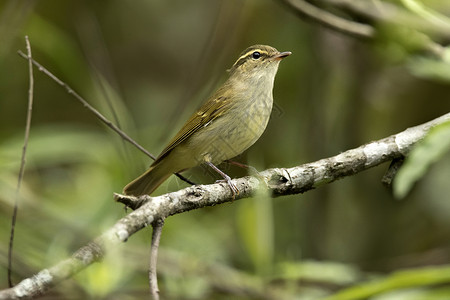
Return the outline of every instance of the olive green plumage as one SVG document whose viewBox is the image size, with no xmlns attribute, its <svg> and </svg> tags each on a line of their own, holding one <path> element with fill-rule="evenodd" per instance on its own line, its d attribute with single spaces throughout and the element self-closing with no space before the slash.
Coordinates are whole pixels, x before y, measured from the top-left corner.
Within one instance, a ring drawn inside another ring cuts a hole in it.
<svg viewBox="0 0 450 300">
<path fill-rule="evenodd" d="M 279 52 L 273 47 L 262 45 L 255 45 L 244 50 L 229 71 L 229 78 L 190 118 L 157 158 L 146 172 L 124 187 L 124 194 L 137 196 L 151 193 L 173 173 L 179 172 L 197 166 L 204 162 L 218 164 L 225 160 L 230 159 L 242 153 L 257 141 L 266 128 L 271 113 L 273 102 L 272 94 L 274 79 L 281 59 L 291 54 L 290 52 Z"/>
</svg>

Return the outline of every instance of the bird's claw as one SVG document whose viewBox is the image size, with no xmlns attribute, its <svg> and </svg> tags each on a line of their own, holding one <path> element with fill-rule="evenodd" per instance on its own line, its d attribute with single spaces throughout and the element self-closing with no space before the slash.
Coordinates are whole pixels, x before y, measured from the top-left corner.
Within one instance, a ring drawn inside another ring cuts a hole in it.
<svg viewBox="0 0 450 300">
<path fill-rule="evenodd" d="M 238 196 L 239 194 L 239 190 L 236 185 L 232 182 L 230 177 L 228 175 L 227 177 L 229 178 L 225 178 L 221 180 L 217 180 L 216 183 L 227 183 L 231 190 L 232 194 L 232 199 L 234 200 L 237 194 Z"/>
</svg>

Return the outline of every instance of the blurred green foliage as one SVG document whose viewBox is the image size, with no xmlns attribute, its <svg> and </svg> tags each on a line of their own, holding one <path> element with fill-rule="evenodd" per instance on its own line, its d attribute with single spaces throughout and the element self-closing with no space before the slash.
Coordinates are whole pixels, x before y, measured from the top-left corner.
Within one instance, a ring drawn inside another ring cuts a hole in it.
<svg viewBox="0 0 450 300">
<path fill-rule="evenodd" d="M 410 190 L 415 181 L 423 177 L 429 167 L 434 163 L 440 160 L 442 156 L 450 152 L 450 122 L 446 122 L 432 128 L 426 137 L 416 145 L 408 157 L 404 166 L 399 171 L 394 186 L 394 195 L 400 198 L 404 197 Z"/>
<path fill-rule="evenodd" d="M 256 43 L 270 44 L 280 50 L 294 52 L 280 66 L 274 87 L 275 110 L 263 138 L 237 160 L 249 163 L 260 170 L 271 167 L 288 167 L 324 158 L 427 121 L 450 111 L 450 70 L 447 59 L 440 61 L 419 50 L 431 38 L 444 42 L 449 39 L 441 31 L 421 31 L 423 22 L 439 21 L 438 28 L 445 28 L 450 5 L 444 1 L 429 1 L 426 8 L 417 1 L 389 1 L 403 7 L 413 18 L 375 24 L 379 34 L 375 41 L 360 41 L 301 20 L 279 1 L 94 1 L 28 1 L 10 0 L 0 2 L 0 168 L 0 288 L 6 287 L 6 258 L 11 215 L 22 148 L 28 89 L 28 64 L 15 53 L 19 49 L 25 49 L 23 35 L 29 35 L 34 58 L 61 78 L 151 152 L 156 155 L 192 112 L 226 76 L 226 71 L 243 48 Z M 161 293 L 169 299 L 316 299 L 343 288 L 346 295 L 371 284 L 384 287 L 369 294 L 331 299 L 358 299 L 385 292 L 376 299 L 399 299 L 407 293 L 409 299 L 446 299 L 450 297 L 448 271 L 450 260 L 450 155 L 446 150 L 430 158 L 427 154 L 447 143 L 435 135 L 435 143 L 414 162 L 408 167 L 416 171 L 418 164 L 428 164 L 427 172 L 420 172 L 416 184 L 407 186 L 401 202 L 379 184 L 387 164 L 304 194 L 272 199 L 263 193 L 254 198 L 174 216 L 167 220 L 163 233 L 159 264 Z M 109 227 L 125 213 L 122 206 L 113 202 L 112 195 L 149 165 L 150 160 L 115 135 L 60 87 L 35 69 L 35 99 L 25 178 L 20 194 L 14 253 L 14 282 L 18 281 L 58 262 Z M 113 249 L 105 259 L 56 287 L 45 298 L 84 299 L 140 299 L 148 296 L 147 269 L 151 230 L 142 230 L 119 249 Z M 397 278 L 396 270 L 414 267 L 412 274 L 425 275 L 429 267 L 441 281 L 404 280 L 411 284 L 382 286 Z M 200 168 L 185 173 L 195 182 L 207 183 L 216 180 Z M 162 193 L 185 187 L 184 183 L 172 176 L 157 192 Z M 224 169 L 233 177 L 245 175 L 244 171 L 224 165 Z"/>
</svg>

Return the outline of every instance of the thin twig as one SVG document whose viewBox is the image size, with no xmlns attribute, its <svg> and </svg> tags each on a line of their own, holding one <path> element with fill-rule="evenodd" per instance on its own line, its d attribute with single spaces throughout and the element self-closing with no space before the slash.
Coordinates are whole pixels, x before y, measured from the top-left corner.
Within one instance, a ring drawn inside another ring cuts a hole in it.
<svg viewBox="0 0 450 300">
<path fill-rule="evenodd" d="M 388 169 L 383 176 L 381 181 L 384 186 L 390 190 L 392 190 L 392 185 L 395 177 L 402 166 L 406 157 L 402 156 L 393 160 L 392 161 Z"/>
<path fill-rule="evenodd" d="M 397 24 L 403 26 L 407 24 L 412 28 L 420 31 L 419 27 L 438 30 L 437 26 L 428 28 L 430 25 L 417 18 L 406 13 L 391 3 L 382 2 L 364 1 L 328 0 L 329 4 L 335 6 L 350 10 L 357 16 L 362 16 L 367 19 L 368 18 L 374 22 L 381 22 Z M 281 0 L 301 16 L 316 22 L 330 29 L 355 37 L 367 39 L 375 39 L 376 31 L 372 25 L 351 21 L 335 15 L 313 5 L 304 0 Z M 423 45 L 424 50 L 438 59 L 442 60 L 446 59 L 445 47 L 430 39 Z M 445 38 L 448 34 L 447 26 L 437 32 Z M 379 7 L 376 5 L 383 5 Z"/>
<path fill-rule="evenodd" d="M 25 54 L 19 50 L 18 53 L 20 56 L 26 59 L 30 59 L 34 65 L 38 67 L 38 70 L 42 72 L 49 77 L 54 81 L 61 86 L 66 89 L 67 92 L 75 97 L 86 108 L 91 112 L 102 122 L 118 134 L 125 140 L 130 143 L 142 152 L 154 160 L 157 158 L 149 152 L 143 147 L 135 141 L 105 117 L 97 110 L 92 106 L 82 97 L 76 92 L 67 84 L 61 80 L 48 70 L 36 61 Z M 186 182 L 192 185 L 196 184 L 178 173 L 174 173 L 177 177 Z"/>
<path fill-rule="evenodd" d="M 149 269 L 149 281 L 150 293 L 151 297 L 155 300 L 159 300 L 159 291 L 157 279 L 157 266 L 158 252 L 162 230 L 164 223 L 164 218 L 161 218 L 152 223 L 153 228 L 151 248 L 150 256 Z"/>
<path fill-rule="evenodd" d="M 8 252 L 8 268 L 7 272 L 8 282 L 9 287 L 13 287 L 12 278 L 12 263 L 13 247 L 15 227 L 17 217 L 18 209 L 19 192 L 24 175 L 26 160 L 26 154 L 29 138 L 29 134 L 31 126 L 31 122 L 33 105 L 33 94 L 34 86 L 33 69 L 31 47 L 29 41 L 28 36 L 25 36 L 25 39 L 28 57 L 29 79 L 28 102 L 25 131 L 24 142 L 22 150 L 22 154 L 20 167 L 19 172 L 14 205 L 11 223 L 11 228 L 9 245 Z"/>
<path fill-rule="evenodd" d="M 367 39 L 368 38 L 373 38 L 375 34 L 375 31 L 373 27 L 367 24 L 364 24 L 348 20 L 337 16 L 319 8 L 303 0 L 282 0 L 292 8 L 298 13 L 317 22 L 322 25 L 332 29 L 346 34 L 354 37 Z"/>
</svg>

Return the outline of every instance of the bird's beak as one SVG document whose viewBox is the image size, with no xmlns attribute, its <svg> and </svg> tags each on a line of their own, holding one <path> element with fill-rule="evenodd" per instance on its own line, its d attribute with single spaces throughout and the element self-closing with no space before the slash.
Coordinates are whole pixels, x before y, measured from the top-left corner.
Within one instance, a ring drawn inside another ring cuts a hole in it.
<svg viewBox="0 0 450 300">
<path fill-rule="evenodd" d="M 280 52 L 276 54 L 272 57 L 275 60 L 280 60 L 292 54 L 292 52 L 288 51 L 284 52 Z"/>
</svg>

